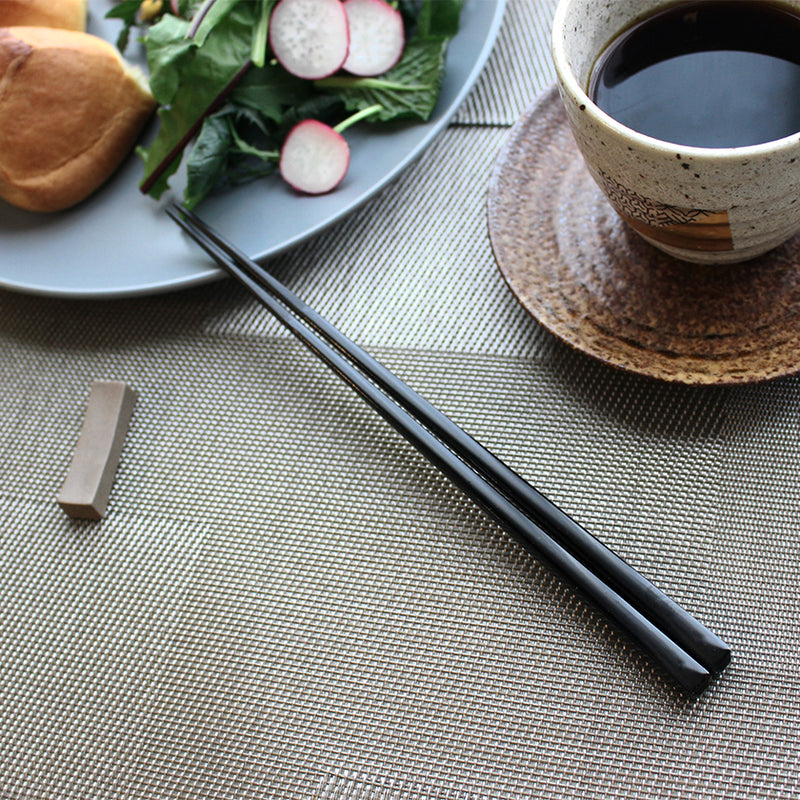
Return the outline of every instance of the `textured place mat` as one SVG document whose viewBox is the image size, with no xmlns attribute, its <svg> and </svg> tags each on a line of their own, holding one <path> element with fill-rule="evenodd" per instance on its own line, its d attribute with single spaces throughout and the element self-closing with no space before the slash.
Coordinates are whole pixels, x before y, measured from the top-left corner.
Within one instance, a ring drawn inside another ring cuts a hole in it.
<svg viewBox="0 0 800 800">
<path fill-rule="evenodd" d="M 557 0 L 508 0 L 504 16 L 504 22 L 486 67 L 469 96 L 456 114 L 455 124 L 478 125 L 513 125 L 538 95 L 551 85 L 555 77 L 549 46 L 552 19 Z M 468 0 L 473 3 L 482 0 Z"/>
<path fill-rule="evenodd" d="M 0 779 L 10 798 L 203 798 L 207 800 L 480 800 L 576 797 L 792 798 L 798 772 L 797 654 L 800 635 L 797 544 L 800 396 L 796 378 L 760 386 L 711 389 L 664 384 L 617 372 L 560 344 L 525 358 L 379 348 L 374 353 L 730 642 L 735 659 L 721 680 L 697 701 L 685 700 L 631 644 L 464 498 L 299 344 L 282 338 L 207 333 L 211 322 L 246 297 L 225 284 L 171 296 L 100 305 L 0 296 L 0 327 L 5 513 L 0 521 L 2 581 Z M 128 380 L 140 393 L 106 518 L 98 524 L 70 521 L 54 502 L 80 427 L 89 381 L 98 376 Z M 462 303 L 451 279 L 453 315 Z"/>
<path fill-rule="evenodd" d="M 609 364 L 655 378 L 693 384 L 728 384 L 760 381 L 794 373 L 800 366 L 800 236 L 763 257 L 742 264 L 723 266 L 691 265 L 667 256 L 645 242 L 616 215 L 588 173 L 575 146 L 557 90 L 551 89 L 533 105 L 510 134 L 499 156 L 490 184 L 489 227 L 493 249 L 503 275 L 522 305 L 544 326 L 574 347 Z"/>
</svg>

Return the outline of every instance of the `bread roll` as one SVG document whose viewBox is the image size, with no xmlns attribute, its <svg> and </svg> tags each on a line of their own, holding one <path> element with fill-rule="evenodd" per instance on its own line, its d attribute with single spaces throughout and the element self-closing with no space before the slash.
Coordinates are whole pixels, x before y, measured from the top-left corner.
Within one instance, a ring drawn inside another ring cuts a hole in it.
<svg viewBox="0 0 800 800">
<path fill-rule="evenodd" d="M 87 0 L 0 0 L 0 26 L 4 27 L 19 26 L 36 26 L 60 28 L 81 31 L 85 31 L 87 18 Z"/>
<path fill-rule="evenodd" d="M 143 74 L 128 65 L 110 43 L 86 33 L 39 27 L 0 28 L 0 197 L 17 206 L 31 211 L 59 211 L 78 203 L 99 187 L 115 170 L 131 150 L 156 105 Z"/>
</svg>

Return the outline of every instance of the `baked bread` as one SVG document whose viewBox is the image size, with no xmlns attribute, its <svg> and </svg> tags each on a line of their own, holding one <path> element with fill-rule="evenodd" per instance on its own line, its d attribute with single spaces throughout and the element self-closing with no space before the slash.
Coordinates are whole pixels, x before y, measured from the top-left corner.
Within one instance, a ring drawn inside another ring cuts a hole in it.
<svg viewBox="0 0 800 800">
<path fill-rule="evenodd" d="M 0 26 L 6 27 L 17 26 L 36 26 L 60 28 L 74 30 L 85 31 L 86 27 L 88 5 L 87 0 L 0 0 Z"/>
<path fill-rule="evenodd" d="M 17 206 L 31 211 L 59 211 L 78 203 L 92 193 L 111 175 L 130 152 L 156 105 L 142 72 L 127 64 L 111 44 L 87 33 L 40 27 L 0 28 L 0 197 Z"/>
</svg>

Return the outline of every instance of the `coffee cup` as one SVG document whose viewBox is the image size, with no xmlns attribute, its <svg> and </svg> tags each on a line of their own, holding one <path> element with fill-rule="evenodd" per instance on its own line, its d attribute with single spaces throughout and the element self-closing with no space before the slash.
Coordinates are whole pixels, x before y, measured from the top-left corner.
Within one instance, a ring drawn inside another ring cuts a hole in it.
<svg viewBox="0 0 800 800">
<path fill-rule="evenodd" d="M 800 230 L 800 130 L 773 140 L 740 146 L 702 146 L 673 143 L 633 129 L 600 108 L 590 97 L 589 83 L 598 58 L 618 35 L 658 13 L 682 5 L 674 0 L 560 0 L 553 20 L 552 49 L 558 87 L 576 143 L 591 174 L 619 215 L 649 243 L 677 258 L 697 263 L 720 264 L 749 260 L 779 245 Z M 784 0 L 769 4 L 782 7 L 800 16 L 800 1 Z M 741 92 L 749 91 L 742 81 Z"/>
</svg>

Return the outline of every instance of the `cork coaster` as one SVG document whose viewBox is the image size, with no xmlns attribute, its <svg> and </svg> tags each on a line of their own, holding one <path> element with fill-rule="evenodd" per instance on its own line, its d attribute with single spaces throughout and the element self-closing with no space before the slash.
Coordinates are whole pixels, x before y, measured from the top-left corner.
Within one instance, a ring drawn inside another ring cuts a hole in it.
<svg viewBox="0 0 800 800">
<path fill-rule="evenodd" d="M 761 381 L 800 372 L 800 235 L 765 256 L 741 264 L 712 266 L 688 264 L 661 253 L 638 236 L 616 215 L 586 169 L 572 137 L 557 91 L 552 89 L 542 96 L 513 128 L 498 157 L 489 184 L 488 221 L 491 244 L 501 272 L 515 296 L 540 324 L 575 348 L 612 366 L 658 379 L 689 384 L 720 385 Z"/>
</svg>

